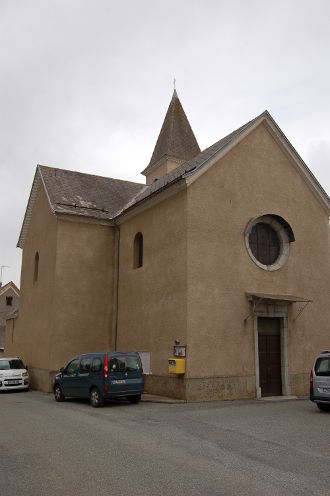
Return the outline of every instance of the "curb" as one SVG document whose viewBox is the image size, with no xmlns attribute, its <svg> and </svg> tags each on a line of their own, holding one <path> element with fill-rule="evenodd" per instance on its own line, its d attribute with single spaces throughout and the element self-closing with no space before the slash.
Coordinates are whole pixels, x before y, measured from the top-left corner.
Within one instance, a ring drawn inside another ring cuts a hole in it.
<svg viewBox="0 0 330 496">
<path fill-rule="evenodd" d="M 178 399 L 172 398 L 156 395 L 149 394 L 147 393 L 143 393 L 141 400 L 142 402 L 161 403 L 174 403 L 172 404 L 179 403 L 186 403 L 185 400 Z"/>
</svg>

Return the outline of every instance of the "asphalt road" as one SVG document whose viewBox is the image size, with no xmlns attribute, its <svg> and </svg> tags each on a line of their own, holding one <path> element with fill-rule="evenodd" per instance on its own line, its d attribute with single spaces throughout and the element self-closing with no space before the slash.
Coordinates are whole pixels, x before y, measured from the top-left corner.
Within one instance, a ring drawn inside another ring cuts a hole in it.
<svg viewBox="0 0 330 496">
<path fill-rule="evenodd" d="M 141 403 L 137 405 L 122 403 L 108 403 L 103 409 L 94 409 L 85 401 L 73 400 L 55 404 L 52 395 L 36 392 L 10 393 L 0 394 L 0 494 L 4 496 L 93 496 L 204 495 L 245 496 L 330 495 L 330 413 L 323 413 L 307 400 L 283 401 L 279 402 L 249 401 L 178 404 Z"/>
</svg>

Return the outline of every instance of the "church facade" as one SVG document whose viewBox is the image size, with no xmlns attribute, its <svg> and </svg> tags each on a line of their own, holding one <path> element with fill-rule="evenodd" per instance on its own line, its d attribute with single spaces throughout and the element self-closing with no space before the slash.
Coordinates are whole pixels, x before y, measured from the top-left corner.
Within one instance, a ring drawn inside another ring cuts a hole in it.
<svg viewBox="0 0 330 496">
<path fill-rule="evenodd" d="M 204 400 L 250 398 L 272 395 L 304 395 L 308 393 L 310 368 L 315 355 L 330 346 L 329 197 L 267 111 L 203 151 L 199 147 L 176 92 L 174 92 L 150 162 L 144 172 L 146 185 L 42 166 L 37 168 L 18 244 L 23 250 L 19 315 L 7 324 L 5 353 L 20 355 L 29 366 L 33 387 L 50 392 L 53 376 L 72 356 L 85 352 L 108 350 L 138 350 L 143 358 L 147 391 L 192 401 Z M 177 375 L 168 373 L 168 358 L 172 356 L 174 341 L 186 346 L 185 373 Z"/>
</svg>

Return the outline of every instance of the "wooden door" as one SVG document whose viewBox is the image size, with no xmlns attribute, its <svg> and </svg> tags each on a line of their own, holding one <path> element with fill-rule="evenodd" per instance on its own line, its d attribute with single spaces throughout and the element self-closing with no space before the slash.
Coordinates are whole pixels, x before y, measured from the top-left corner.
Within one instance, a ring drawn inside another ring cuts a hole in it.
<svg viewBox="0 0 330 496">
<path fill-rule="evenodd" d="M 262 396 L 276 396 L 282 394 L 281 367 L 280 325 L 280 318 L 258 318 L 258 338 L 259 360 L 259 379 Z"/>
</svg>

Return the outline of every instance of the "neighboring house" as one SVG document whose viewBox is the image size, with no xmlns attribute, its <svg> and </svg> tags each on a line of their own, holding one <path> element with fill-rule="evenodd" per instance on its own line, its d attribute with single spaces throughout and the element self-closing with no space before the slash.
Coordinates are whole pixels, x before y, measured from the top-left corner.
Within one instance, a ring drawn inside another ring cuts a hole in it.
<svg viewBox="0 0 330 496">
<path fill-rule="evenodd" d="M 37 168 L 18 244 L 23 249 L 20 311 L 15 323 L 15 339 L 5 344 L 11 354 L 20 354 L 27 364 L 35 387 L 49 392 L 53 374 L 73 356 L 83 352 L 110 349 L 142 351 L 147 368 L 146 391 L 190 400 L 250 398 L 271 395 L 307 394 L 309 371 L 315 354 L 329 346 L 330 296 L 329 260 L 329 198 L 267 111 L 201 152 L 178 97 L 174 91 L 151 161 L 144 171 L 147 185 L 42 166 Z M 175 339 L 187 347 L 185 374 L 177 376 L 168 374 L 168 358 L 172 356 Z"/>
<path fill-rule="evenodd" d="M 20 292 L 16 285 L 11 281 L 3 286 L 0 283 L 0 351 L 4 350 L 5 339 L 6 321 L 8 315 L 13 313 L 17 311 L 19 302 L 19 296 Z"/>
</svg>

